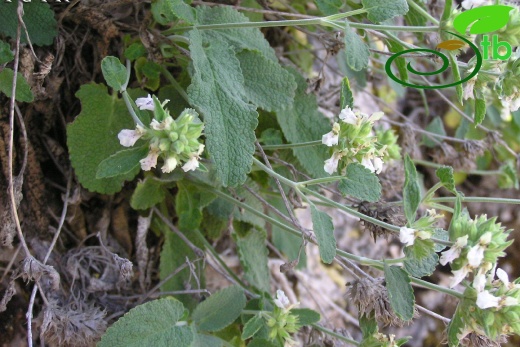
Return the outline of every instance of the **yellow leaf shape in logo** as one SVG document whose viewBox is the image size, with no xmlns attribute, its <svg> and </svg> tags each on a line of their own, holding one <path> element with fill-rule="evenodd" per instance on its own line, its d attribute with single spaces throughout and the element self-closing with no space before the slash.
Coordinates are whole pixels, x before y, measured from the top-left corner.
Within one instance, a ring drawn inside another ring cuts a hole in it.
<svg viewBox="0 0 520 347">
<path fill-rule="evenodd" d="M 452 50 L 456 50 L 461 48 L 466 44 L 462 41 L 458 40 L 448 40 L 440 43 L 435 47 L 438 49 L 444 49 L 452 51 Z"/>
</svg>

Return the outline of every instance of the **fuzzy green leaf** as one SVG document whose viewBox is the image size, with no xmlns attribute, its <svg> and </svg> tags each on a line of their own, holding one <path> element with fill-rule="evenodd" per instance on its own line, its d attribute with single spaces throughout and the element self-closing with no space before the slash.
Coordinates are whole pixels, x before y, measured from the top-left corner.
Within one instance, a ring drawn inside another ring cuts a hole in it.
<svg viewBox="0 0 520 347">
<path fill-rule="evenodd" d="M 462 317 L 463 315 L 459 308 L 461 305 L 460 302 L 458 307 L 447 328 L 447 332 L 448 344 L 449 347 L 458 347 L 460 340 L 458 336 L 465 327 L 466 326 Z"/>
<path fill-rule="evenodd" d="M 158 0 L 152 2 L 152 6 L 151 11 L 155 20 L 162 25 L 166 25 L 180 18 L 190 24 L 194 24 L 196 21 L 195 10 L 188 4 L 192 1 L 174 0 Z"/>
<path fill-rule="evenodd" d="M 449 56 L 450 64 L 452 70 L 454 83 L 455 81 L 459 81 L 461 80 L 461 76 L 460 71 L 456 57 L 454 53 L 452 52 L 451 52 L 447 55 Z M 457 99 L 462 106 L 464 100 L 463 95 L 464 93 L 462 84 L 458 84 L 457 83 L 456 88 Z"/>
<path fill-rule="evenodd" d="M 364 339 L 368 338 L 377 333 L 378 329 L 377 321 L 375 320 L 374 316 L 374 312 L 372 311 L 369 316 L 365 315 L 360 315 L 359 318 L 359 325 L 362 332 L 362 335 Z"/>
<path fill-rule="evenodd" d="M 347 22 L 345 30 L 345 50 L 344 48 L 347 63 L 350 68 L 355 71 L 360 71 L 368 67 L 369 60 L 370 56 L 370 52 L 367 44 L 363 40 L 356 32 L 355 29 L 351 29 Z"/>
<path fill-rule="evenodd" d="M 405 181 L 403 189 L 403 198 L 404 210 L 406 218 L 409 223 L 414 223 L 416 216 L 416 212 L 419 206 L 421 199 L 420 187 L 418 181 L 417 172 L 415 166 L 413 162 L 407 154 L 404 159 L 405 173 Z"/>
<path fill-rule="evenodd" d="M 430 275 L 434 272 L 436 267 L 438 263 L 439 257 L 435 252 L 433 248 L 428 245 L 427 249 L 421 250 L 417 249 L 420 247 L 426 247 L 426 245 L 416 244 L 414 242 L 414 245 L 410 247 L 405 247 L 404 251 L 406 258 L 403 263 L 406 270 L 410 275 L 419 278 Z M 420 253 L 425 253 L 426 251 L 426 255 Z"/>
<path fill-rule="evenodd" d="M 4 64 L 9 62 L 13 60 L 14 59 L 14 55 L 12 51 L 9 44 L 1 40 L 0 41 L 0 64 Z"/>
<path fill-rule="evenodd" d="M 275 344 L 270 340 L 263 339 L 259 338 L 255 339 L 254 339 L 246 346 L 249 347 L 278 347 L 281 345 L 279 344 Z"/>
<path fill-rule="evenodd" d="M 23 76 L 18 71 L 16 81 L 16 95 L 15 100 L 22 102 L 32 102 L 34 98 L 29 85 Z M 9 99 L 12 95 L 12 84 L 14 75 L 14 71 L 9 68 L 4 68 L 0 73 L 0 92 L 4 93 Z"/>
<path fill-rule="evenodd" d="M 400 77 L 401 81 L 407 82 L 408 80 L 408 70 L 406 66 L 406 61 L 404 58 L 400 57 L 394 60 L 394 61 L 399 72 Z M 397 53 L 401 52 L 405 50 L 404 46 L 397 42 L 391 39 L 389 39 L 385 41 L 389 49 L 392 53 Z"/>
<path fill-rule="evenodd" d="M 375 202 L 379 200 L 381 196 L 381 185 L 377 176 L 362 165 L 358 163 L 350 163 L 347 168 L 345 179 L 342 179 L 338 185 L 338 190 L 345 196 L 351 196 L 364 201 Z"/>
<path fill-rule="evenodd" d="M 240 62 L 242 73 L 244 77 L 244 84 L 247 100 L 265 110 L 270 111 L 282 110 L 291 106 L 294 99 L 297 86 L 293 76 L 276 62 L 265 58 L 262 54 L 257 51 L 244 50 L 236 55 Z"/>
<path fill-rule="evenodd" d="M 244 326 L 241 338 L 244 340 L 248 339 L 254 336 L 265 324 L 265 320 L 258 314 L 253 317 L 253 318 L 249 319 L 245 325 Z"/>
<path fill-rule="evenodd" d="M 235 239 L 237 244 L 239 257 L 245 273 L 245 277 L 249 283 L 258 289 L 264 292 L 270 292 L 270 274 L 268 266 L 268 250 L 266 244 L 267 235 L 264 230 L 252 228 L 245 236 L 236 235 Z"/>
<path fill-rule="evenodd" d="M 166 195 L 166 191 L 162 183 L 154 177 L 150 176 L 143 181 L 138 183 L 136 188 L 133 193 L 131 198 L 130 203 L 133 209 L 140 210 L 145 210 L 150 208 L 154 206 L 163 201 Z"/>
<path fill-rule="evenodd" d="M 54 39 L 57 35 L 57 23 L 54 17 L 53 11 L 47 2 L 39 1 L 31 1 L 33 2 L 24 4 L 23 9 L 23 19 L 32 44 L 37 46 L 52 45 Z M 0 13 L 0 34 L 13 38 L 16 38 L 18 22 L 17 9 L 18 1 L 14 1 L 10 2 L 2 1 Z M 21 35 L 21 43 L 28 43 L 26 32 L 22 28 Z"/>
<path fill-rule="evenodd" d="M 406 0 L 394 0 L 390 1 L 386 0 L 362 0 L 363 7 L 368 11 L 368 19 L 375 23 L 379 23 L 397 16 L 405 15 L 409 9 L 408 4 Z"/>
<path fill-rule="evenodd" d="M 135 170 L 139 165 L 139 161 L 147 156 L 149 149 L 147 145 L 139 147 L 131 148 L 117 152 L 104 160 L 99 164 L 96 175 L 96 179 L 109 178 L 127 174 Z"/>
<path fill-rule="evenodd" d="M 309 325 L 316 323 L 320 321 L 321 317 L 319 313 L 311 309 L 305 308 L 301 308 L 299 309 L 292 309 L 290 310 L 290 314 L 298 317 L 298 323 L 299 327 Z"/>
<path fill-rule="evenodd" d="M 389 300 L 392 308 L 398 317 L 405 321 L 409 321 L 413 318 L 414 312 L 415 299 L 409 276 L 407 272 L 401 268 L 396 266 L 388 266 L 385 262 L 384 271 Z"/>
<path fill-rule="evenodd" d="M 433 231 L 432 237 L 433 237 L 440 240 L 449 241 L 449 232 L 441 228 L 435 228 Z M 441 244 L 435 243 L 434 250 L 435 252 L 439 252 L 443 251 L 446 247 L 446 246 Z"/>
<path fill-rule="evenodd" d="M 111 178 L 101 179 L 96 179 L 96 173 L 99 165 L 102 161 L 121 149 L 117 135 L 121 129 L 134 129 L 135 125 L 123 101 L 116 96 L 107 94 L 107 86 L 96 84 L 87 84 L 82 86 L 76 95 L 81 101 L 82 111 L 67 128 L 67 141 L 71 162 L 80 183 L 89 190 L 105 194 L 112 194 L 121 190 L 123 181 L 133 179 L 139 171 L 139 167 L 127 174 Z"/>
<path fill-rule="evenodd" d="M 327 119 L 318 111 L 318 107 L 315 94 L 306 94 L 307 85 L 304 78 L 295 70 L 289 69 L 294 77 L 298 86 L 293 106 L 282 111 L 277 112 L 277 120 L 287 140 L 291 143 L 297 143 L 313 141 L 321 139 L 322 135 L 330 131 L 330 125 Z M 328 150 L 326 146 L 311 146 L 313 147 L 297 148 L 293 149 L 294 154 L 308 173 L 315 177 L 324 177 L 326 173 L 323 168 L 324 162 L 328 156 Z"/>
<path fill-rule="evenodd" d="M 192 329 L 186 325 L 177 325 L 184 313 L 184 307 L 178 300 L 171 298 L 165 298 L 148 302 L 132 309 L 110 327 L 102 337 L 97 346 L 102 347 L 126 347 L 155 346 L 160 347 L 164 346 L 189 347 L 194 339 Z"/>
<path fill-rule="evenodd" d="M 436 117 L 426 126 L 425 130 L 432 133 L 445 136 L 447 134 L 446 133 L 442 119 L 440 117 Z M 423 139 L 424 145 L 430 148 L 432 148 L 438 145 L 438 142 L 436 142 L 432 139 L 437 139 L 436 137 L 430 138 L 429 136 L 423 135 Z"/>
<path fill-rule="evenodd" d="M 341 84 L 340 99 L 340 108 L 343 109 L 348 106 L 349 108 L 353 109 L 354 105 L 354 100 L 348 77 L 344 77 L 342 80 Z"/>
<path fill-rule="evenodd" d="M 311 213 L 313 228 L 318 244 L 321 259 L 324 263 L 331 264 L 336 254 L 336 241 L 334 235 L 334 227 L 332 222 L 332 218 L 326 213 L 318 210 L 314 205 L 311 205 Z"/>
<path fill-rule="evenodd" d="M 191 30 L 190 35 L 190 48 L 193 64 L 192 83 L 188 88 L 190 103 L 201 111 L 205 122 L 206 146 L 224 186 L 235 186 L 245 182 L 247 174 L 251 169 L 255 138 L 254 130 L 258 123 L 257 119 L 258 115 L 253 106 L 245 102 L 244 82 L 240 68 L 240 64 L 230 47 L 223 42 L 216 41 L 204 42 L 202 36 L 198 30 Z"/>
<path fill-rule="evenodd" d="M 127 78 L 127 71 L 126 67 L 122 64 L 118 58 L 111 56 L 107 56 L 102 60 L 101 65 L 102 72 L 105 79 L 108 85 L 112 88 L 117 91 L 121 91 L 123 86 L 126 82 Z"/>
<path fill-rule="evenodd" d="M 339 13 L 340 11 L 340 7 L 344 4 L 344 0 L 315 0 L 315 2 L 318 8 L 323 14 L 327 16 Z"/>
<path fill-rule="evenodd" d="M 507 189 L 512 188 L 519 189 L 519 183 L 518 174 L 516 169 L 515 164 L 512 160 L 508 160 L 500 167 L 500 171 L 501 175 L 498 178 L 498 183 L 499 187 L 503 189 Z"/>
<path fill-rule="evenodd" d="M 178 226 L 181 231 L 191 231 L 199 228 L 202 218 L 202 209 L 212 202 L 215 197 L 212 193 L 207 192 L 198 188 L 194 185 L 180 181 L 177 183 L 178 191 L 175 201 L 175 207 L 178 219 Z"/>
<path fill-rule="evenodd" d="M 475 116 L 474 121 L 475 125 L 481 124 L 485 117 L 486 116 L 487 108 L 483 92 L 483 90 L 475 88 L 474 90 L 475 104 Z"/>
<path fill-rule="evenodd" d="M 264 57 L 274 61 L 278 60 L 273 50 L 261 31 L 257 28 L 225 28 L 227 29 L 209 30 L 204 30 L 200 32 L 206 42 L 221 42 L 226 43 L 237 53 L 245 49 L 260 52 Z M 197 23 L 201 25 L 210 24 L 237 23 L 242 23 L 249 22 L 249 19 L 241 13 L 229 7 L 218 7 L 198 6 L 196 10 Z"/>
<path fill-rule="evenodd" d="M 237 286 L 230 286 L 219 291 L 198 305 L 193 312 L 192 318 L 201 330 L 208 331 L 218 331 L 230 325 L 235 319 L 239 317 L 246 304 L 246 298 L 243 289 Z"/>
<path fill-rule="evenodd" d="M 444 166 L 436 170 L 436 175 L 440 180 L 440 181 L 446 189 L 455 194 L 457 194 L 453 172 L 453 168 L 448 166 Z"/>
</svg>

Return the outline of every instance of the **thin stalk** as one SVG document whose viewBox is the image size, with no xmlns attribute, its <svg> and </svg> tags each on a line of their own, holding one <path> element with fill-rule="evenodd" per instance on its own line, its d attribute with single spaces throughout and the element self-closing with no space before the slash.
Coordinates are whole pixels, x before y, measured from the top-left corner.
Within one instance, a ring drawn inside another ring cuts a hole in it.
<svg viewBox="0 0 520 347">
<path fill-rule="evenodd" d="M 429 289 L 436 290 L 458 298 L 460 299 L 464 298 L 463 293 L 447 288 L 416 278 L 411 278 L 412 282 L 419 286 Z"/>
<path fill-rule="evenodd" d="M 145 126 L 138 117 L 134 109 L 129 95 L 127 91 L 126 90 L 122 92 L 122 95 L 126 106 L 133 119 L 136 124 L 141 126 L 141 127 L 145 128 Z"/>
<path fill-rule="evenodd" d="M 361 344 L 360 343 L 345 336 L 339 334 L 333 331 L 314 323 L 314 324 L 310 325 L 315 329 L 318 330 L 326 334 L 334 337 L 338 339 L 346 342 L 351 344 L 355 346 L 359 346 Z"/>
<path fill-rule="evenodd" d="M 321 140 L 315 140 L 317 141 L 313 141 L 298 143 L 289 144 L 275 145 L 264 145 L 261 147 L 265 150 L 269 150 L 288 149 L 297 148 L 314 146 L 323 144 Z"/>
<path fill-rule="evenodd" d="M 311 185 L 315 185 L 319 184 L 328 183 L 339 181 L 345 179 L 345 177 L 341 176 L 333 176 L 329 177 L 326 177 L 304 181 L 297 183 L 298 187 L 303 187 Z"/>
<path fill-rule="evenodd" d="M 418 12 L 424 17 L 431 21 L 433 24 L 438 25 L 439 25 L 439 21 L 435 18 L 432 16 L 426 11 L 412 0 L 407 0 L 408 4 L 411 8 L 413 8 Z"/>
<path fill-rule="evenodd" d="M 270 169 L 261 162 L 255 158 L 253 156 L 253 163 L 263 170 L 264 171 L 273 177 L 277 178 L 281 182 L 288 185 L 296 190 L 298 190 L 298 184 L 290 180 Z"/>
<path fill-rule="evenodd" d="M 166 78 L 172 85 L 185 101 L 189 104 L 189 98 L 186 92 L 175 79 L 171 73 L 163 66 L 159 65 L 162 73 Z"/>
<path fill-rule="evenodd" d="M 453 0 L 445 0 L 445 5 L 441 18 L 441 22 L 444 22 L 448 20 L 451 14 Z"/>
<path fill-rule="evenodd" d="M 497 198 L 491 197 L 462 197 L 462 202 L 481 203 L 491 203 L 512 204 L 520 204 L 520 199 Z M 455 202 L 457 197 L 441 197 L 439 198 L 432 198 L 429 202 L 437 202 L 441 203 L 448 202 Z"/>
<path fill-rule="evenodd" d="M 460 171 L 467 174 L 474 175 L 479 175 L 483 176 L 490 175 L 501 175 L 502 173 L 501 171 L 497 170 L 470 170 L 468 171 Z M 437 168 L 441 168 L 447 166 L 445 165 L 439 164 L 418 159 L 414 159 L 413 161 L 415 165 L 416 164 L 427 167 Z"/>
</svg>

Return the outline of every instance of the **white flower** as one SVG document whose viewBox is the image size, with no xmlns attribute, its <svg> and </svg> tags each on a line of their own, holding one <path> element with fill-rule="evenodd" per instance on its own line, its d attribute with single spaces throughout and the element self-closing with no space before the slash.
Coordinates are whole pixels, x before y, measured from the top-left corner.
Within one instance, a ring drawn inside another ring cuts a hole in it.
<svg viewBox="0 0 520 347">
<path fill-rule="evenodd" d="M 155 130 L 170 130 L 171 126 L 172 122 L 173 124 L 173 119 L 171 116 L 167 116 L 163 121 L 159 123 L 156 119 L 153 119 L 150 124 L 150 127 Z"/>
<path fill-rule="evenodd" d="M 486 290 L 481 292 L 477 295 L 477 298 L 476 303 L 479 308 L 484 309 L 490 308 L 493 307 L 497 307 L 499 306 L 500 298 L 493 295 L 488 291 Z"/>
<path fill-rule="evenodd" d="M 467 264 L 458 270 L 452 271 L 453 275 L 452 279 L 450 283 L 450 288 L 452 288 L 459 284 L 467 275 L 468 273 L 472 271 L 472 268 L 468 265 Z"/>
<path fill-rule="evenodd" d="M 118 138 L 120 142 L 121 145 L 125 147 L 130 147 L 134 145 L 137 141 L 140 138 L 145 134 L 146 130 L 138 125 L 135 130 L 125 129 L 121 130 L 118 134 Z"/>
<path fill-rule="evenodd" d="M 496 274 L 497 276 L 504 285 L 504 286 L 508 287 L 510 283 L 509 281 L 508 274 L 502 269 L 498 268 L 496 271 Z"/>
<path fill-rule="evenodd" d="M 347 106 L 340 112 L 339 117 L 343 122 L 353 125 L 357 125 L 358 119 L 359 119 L 353 111 Z"/>
<path fill-rule="evenodd" d="M 330 159 L 328 159 L 325 161 L 324 170 L 330 175 L 337 171 L 338 164 L 341 157 L 339 153 L 335 152 Z"/>
<path fill-rule="evenodd" d="M 137 107 L 141 110 L 147 110 L 154 111 L 154 104 L 153 99 L 149 93 L 148 96 L 144 98 L 138 98 L 136 99 L 136 103 Z"/>
<path fill-rule="evenodd" d="M 446 265 L 447 263 L 451 263 L 460 256 L 462 248 L 463 248 L 467 245 L 468 235 L 466 235 L 456 239 L 455 245 L 454 245 L 448 250 L 443 252 L 439 261 L 442 266 Z"/>
<path fill-rule="evenodd" d="M 274 302 L 276 306 L 282 309 L 285 309 L 290 303 L 290 302 L 288 298 L 282 290 L 277 290 L 277 296 L 275 300 L 274 298 Z"/>
<path fill-rule="evenodd" d="M 486 278 L 485 274 L 482 273 L 478 273 L 474 278 L 473 283 L 473 287 L 477 292 L 481 292 L 484 290 L 486 283 Z"/>
<path fill-rule="evenodd" d="M 199 162 L 197 157 L 196 156 L 192 156 L 182 167 L 182 169 L 186 172 L 191 171 L 195 171 L 199 166 Z"/>
<path fill-rule="evenodd" d="M 470 248 L 467 256 L 468 262 L 471 266 L 475 268 L 479 266 L 482 262 L 484 257 L 484 251 L 486 250 L 487 246 L 490 242 L 492 237 L 492 232 L 485 232 L 480 238 L 478 244 Z"/>
<path fill-rule="evenodd" d="M 158 149 L 152 148 L 151 148 L 146 158 L 141 159 L 140 162 L 142 170 L 147 171 L 152 170 L 150 169 L 156 167 L 159 153 Z"/>
<path fill-rule="evenodd" d="M 378 120 L 382 118 L 384 115 L 384 113 L 382 112 L 374 112 L 369 118 L 368 116 L 368 121 L 371 123 L 373 123 Z"/>
<path fill-rule="evenodd" d="M 200 144 L 197 152 L 197 156 L 200 156 L 204 150 L 205 146 L 204 144 Z"/>
<path fill-rule="evenodd" d="M 165 161 L 164 164 L 161 169 L 163 173 L 169 173 L 173 171 L 177 166 L 178 165 L 178 161 L 175 156 L 170 156 L 172 157 L 168 157 Z"/>
<path fill-rule="evenodd" d="M 468 10 L 472 8 L 481 6 L 486 5 L 488 5 L 492 2 L 489 0 L 464 0 L 461 5 L 464 9 Z"/>
<path fill-rule="evenodd" d="M 373 160 L 375 171 L 376 174 L 378 174 L 382 171 L 383 167 L 383 160 L 379 157 L 375 157 Z"/>
<path fill-rule="evenodd" d="M 474 97 L 474 93 L 473 93 L 476 80 L 477 79 L 476 76 L 472 78 L 465 84 L 463 96 L 464 100 L 472 99 Z M 472 71 L 468 71 L 468 73 L 470 72 Z"/>
<path fill-rule="evenodd" d="M 405 227 L 404 226 L 400 228 L 400 235 L 399 237 L 401 242 L 407 246 L 412 246 L 414 243 L 416 237 L 415 234 L 415 230 L 411 228 Z"/>
<path fill-rule="evenodd" d="M 371 159 L 368 157 L 364 157 L 361 162 L 362 165 L 373 173 L 374 171 L 375 173 L 375 168 L 373 163 Z"/>
<path fill-rule="evenodd" d="M 506 297 L 503 297 L 499 304 L 500 307 L 509 306 L 514 306 L 519 305 L 519 303 L 518 299 L 508 296 L 504 296 Z"/>
<path fill-rule="evenodd" d="M 330 147 L 338 144 L 339 137 L 338 134 L 333 131 L 330 132 L 322 136 L 322 143 Z"/>
</svg>

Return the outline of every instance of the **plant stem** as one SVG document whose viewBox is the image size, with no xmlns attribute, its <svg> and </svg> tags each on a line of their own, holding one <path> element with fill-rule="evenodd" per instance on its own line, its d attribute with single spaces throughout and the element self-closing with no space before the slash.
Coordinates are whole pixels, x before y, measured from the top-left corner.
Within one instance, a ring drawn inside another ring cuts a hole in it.
<svg viewBox="0 0 520 347">
<path fill-rule="evenodd" d="M 314 323 L 314 324 L 310 325 L 317 330 L 318 330 L 326 334 L 334 337 L 338 339 L 346 342 L 351 344 L 355 346 L 360 346 L 359 342 L 358 342 L 347 337 L 339 334 L 333 331 Z"/>
<path fill-rule="evenodd" d="M 273 145 L 265 145 L 261 147 L 265 150 L 290 149 L 295 148 L 314 146 L 323 144 L 321 140 L 315 140 L 317 141 L 313 141 L 298 143 L 289 144 Z"/>
<path fill-rule="evenodd" d="M 453 0 L 445 0 L 445 5 L 441 18 L 441 22 L 444 22 L 448 20 L 451 14 Z"/>
<path fill-rule="evenodd" d="M 326 177 L 304 181 L 297 183 L 298 187 L 303 187 L 311 185 L 315 185 L 325 183 L 329 183 L 339 181 L 344 179 L 347 177 L 339 176 L 333 176 L 329 177 Z"/>
<path fill-rule="evenodd" d="M 253 157 L 253 163 L 256 165 L 271 176 L 276 178 L 282 182 L 288 185 L 296 190 L 298 190 L 298 184 L 290 180 L 270 169 L 258 160 L 257 159 Z"/>
<path fill-rule="evenodd" d="M 438 25 L 439 23 L 439 21 L 435 18 L 432 16 L 426 11 L 412 0 L 407 0 L 409 6 L 414 9 L 422 15 L 433 23 L 433 24 Z"/>
<path fill-rule="evenodd" d="M 142 122 L 138 117 L 134 110 L 132 102 L 129 95 L 127 91 L 126 90 L 122 92 L 122 95 L 126 106 L 133 119 L 136 124 L 141 126 L 141 127 L 145 128 L 145 126 Z"/>
<path fill-rule="evenodd" d="M 463 297 L 463 293 L 447 288 L 416 278 L 411 277 L 412 281 L 412 282 L 416 284 L 425 288 L 434 290 L 445 293 L 452 296 L 462 299 Z"/>
<path fill-rule="evenodd" d="M 490 175 L 501 175 L 502 173 L 501 171 L 497 170 L 489 170 L 491 171 L 483 170 L 471 170 L 467 171 L 460 171 L 462 172 L 471 175 L 483 175 L 481 176 Z M 427 167 L 437 168 L 441 168 L 447 166 L 445 165 L 439 164 L 418 159 L 414 159 L 413 162 L 416 164 Z"/>
<path fill-rule="evenodd" d="M 462 202 L 483 203 L 492 203 L 513 204 L 520 204 L 520 199 L 497 198 L 491 197 L 462 197 Z M 431 202 L 454 202 L 456 201 L 456 197 L 443 197 L 439 198 L 433 198 L 429 201 Z"/>
<path fill-rule="evenodd" d="M 185 101 L 189 104 L 189 98 L 186 92 L 175 79 L 171 73 L 162 65 L 159 65 L 162 73 L 166 78 L 172 85 Z"/>
</svg>

